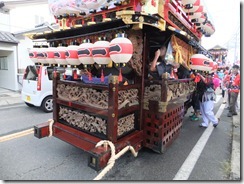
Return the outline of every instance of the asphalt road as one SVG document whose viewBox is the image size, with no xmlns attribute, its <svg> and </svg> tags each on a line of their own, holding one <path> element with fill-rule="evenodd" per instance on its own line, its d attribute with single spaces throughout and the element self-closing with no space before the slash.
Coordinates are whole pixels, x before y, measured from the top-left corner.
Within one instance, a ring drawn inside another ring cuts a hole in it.
<svg viewBox="0 0 244 184">
<path fill-rule="evenodd" d="M 54 137 L 38 139 L 32 135 L 28 135 L 23 137 L 3 142 L 0 143 L 0 180 L 93 180 L 99 173 L 87 166 L 88 160 L 88 154 L 77 148 Z M 207 129 L 197 127 L 200 122 L 194 122 L 189 120 L 189 115 L 192 113 L 190 108 L 184 119 L 182 128 L 179 136 L 167 150 L 164 154 L 159 154 L 147 149 L 140 150 L 136 159 L 129 151 L 116 161 L 114 166 L 105 176 L 102 180 L 139 181 L 169 181 L 173 180 L 184 162 L 194 147 Z M 221 124 L 213 130 L 207 142 L 189 176 L 188 180 L 200 181 L 201 180 L 228 180 L 229 176 L 231 149 L 231 142 L 232 122 L 231 118 L 226 117 L 227 112 L 225 109 L 221 117 Z M 52 113 L 43 113 L 40 109 L 27 107 L 25 105 L 17 106 L 14 105 L 9 108 L 0 108 L 0 137 L 29 128 L 46 121 L 52 117 Z M 221 99 L 215 106 L 215 112 L 217 112 L 221 104 Z"/>
</svg>

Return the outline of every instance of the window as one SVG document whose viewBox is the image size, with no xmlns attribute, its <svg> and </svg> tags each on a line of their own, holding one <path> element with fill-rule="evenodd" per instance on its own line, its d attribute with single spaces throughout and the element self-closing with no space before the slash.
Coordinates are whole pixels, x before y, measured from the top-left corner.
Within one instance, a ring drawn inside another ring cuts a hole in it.
<svg viewBox="0 0 244 184">
<path fill-rule="evenodd" d="M 38 25 L 44 23 L 44 17 L 37 15 L 35 15 L 35 25 Z"/>
<path fill-rule="evenodd" d="M 8 64 L 7 57 L 2 56 L 4 57 L 0 56 L 0 70 L 8 70 Z"/>
<path fill-rule="evenodd" d="M 35 66 L 27 66 L 24 77 L 24 79 L 29 80 L 37 80 L 38 75 L 37 72 L 37 68 L 36 70 Z"/>
</svg>

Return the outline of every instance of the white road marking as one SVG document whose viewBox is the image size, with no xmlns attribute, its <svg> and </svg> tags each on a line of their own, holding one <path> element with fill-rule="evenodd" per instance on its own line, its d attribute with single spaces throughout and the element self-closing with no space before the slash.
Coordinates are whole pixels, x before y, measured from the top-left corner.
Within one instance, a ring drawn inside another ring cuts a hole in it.
<svg viewBox="0 0 244 184">
<path fill-rule="evenodd" d="M 179 170 L 175 176 L 173 180 L 187 180 L 189 177 L 193 169 L 207 142 L 214 128 L 210 123 L 208 127 L 204 132 L 192 150 L 184 162 Z M 215 116 L 218 118 L 220 117 L 223 112 L 224 108 L 225 108 L 225 104 L 221 104 L 221 105 L 218 111 Z"/>
<path fill-rule="evenodd" d="M 216 101 L 214 101 L 214 103 L 218 103 L 219 101 L 222 97 L 222 95 L 216 95 Z"/>
</svg>

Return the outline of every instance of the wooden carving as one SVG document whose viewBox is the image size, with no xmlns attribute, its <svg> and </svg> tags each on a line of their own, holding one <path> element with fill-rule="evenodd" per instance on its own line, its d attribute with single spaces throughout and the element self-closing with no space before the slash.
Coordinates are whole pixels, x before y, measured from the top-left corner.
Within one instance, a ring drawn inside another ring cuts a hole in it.
<svg viewBox="0 0 244 184">
<path fill-rule="evenodd" d="M 124 107 L 129 106 L 137 105 L 139 104 L 138 95 L 138 89 L 130 89 L 128 90 L 123 90 L 118 92 L 118 102 L 119 104 L 118 109 L 120 109 Z"/>
<path fill-rule="evenodd" d="M 117 131 L 118 136 L 119 136 L 129 131 L 134 129 L 134 124 L 135 118 L 134 114 L 130 114 L 130 115 L 123 117 L 118 120 L 118 133 Z"/>
<path fill-rule="evenodd" d="M 74 111 L 64 107 L 60 107 L 59 114 L 59 119 L 64 120 L 69 124 L 72 126 L 80 128 L 86 131 L 92 132 L 101 133 L 106 135 L 106 124 L 107 126 L 106 120 L 104 120 L 101 118 L 93 116 L 83 113 L 76 111 Z"/>
<path fill-rule="evenodd" d="M 133 53 L 132 57 L 129 62 L 128 64 L 136 71 L 137 75 L 141 76 L 142 74 L 142 61 L 143 43 L 142 32 L 138 31 L 130 30 L 128 33 L 128 40 L 129 38 L 133 45 Z"/>
<path fill-rule="evenodd" d="M 154 100 L 161 101 L 161 85 L 151 84 L 153 85 L 147 86 L 145 87 L 144 98 L 145 101 L 150 100 Z"/>
<path fill-rule="evenodd" d="M 99 91 L 95 89 L 69 85 L 65 84 L 58 84 L 57 89 L 57 94 L 59 99 L 67 101 L 75 102 L 81 104 L 83 104 L 98 108 L 104 109 L 108 109 L 108 91 L 109 90 Z M 127 90 L 122 90 L 118 92 L 118 102 L 119 106 L 118 108 L 120 109 L 127 106 L 137 105 L 139 104 L 138 95 L 138 89 L 131 89 Z"/>
<path fill-rule="evenodd" d="M 57 94 L 58 98 L 67 101 L 76 102 L 82 104 L 84 104 L 99 108 L 107 109 L 108 107 L 108 90 L 101 91 L 101 92 L 95 89 L 90 88 L 86 88 L 78 86 L 75 86 L 63 84 L 58 84 L 57 87 Z"/>
<path fill-rule="evenodd" d="M 64 121 L 70 125 L 74 127 L 77 127 L 83 130 L 93 133 L 101 133 L 105 135 L 106 135 L 106 130 L 107 124 L 106 120 L 105 120 L 101 118 L 89 115 L 88 114 L 72 110 L 65 107 L 60 107 L 59 114 L 59 119 Z M 134 114 L 131 114 L 126 116 L 119 119 L 118 122 L 118 128 L 117 132 L 119 137 L 125 133 L 134 129 L 134 124 L 135 118 Z"/>
</svg>

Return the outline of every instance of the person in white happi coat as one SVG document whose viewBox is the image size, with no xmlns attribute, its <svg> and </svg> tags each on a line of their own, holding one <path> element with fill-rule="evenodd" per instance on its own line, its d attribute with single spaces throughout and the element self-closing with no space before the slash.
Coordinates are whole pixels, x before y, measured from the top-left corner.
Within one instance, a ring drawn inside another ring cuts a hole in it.
<svg viewBox="0 0 244 184">
<path fill-rule="evenodd" d="M 200 113 L 201 111 L 203 122 L 198 126 L 207 128 L 210 122 L 212 122 L 213 126 L 216 128 L 219 122 L 219 118 L 216 118 L 213 111 L 214 106 L 214 102 L 216 98 L 216 96 L 213 81 L 212 77 L 210 74 L 206 74 L 205 77 L 199 73 L 196 74 L 200 77 L 201 80 L 197 83 L 197 86 L 199 92 L 200 92 L 199 96 L 200 104 Z"/>
</svg>

